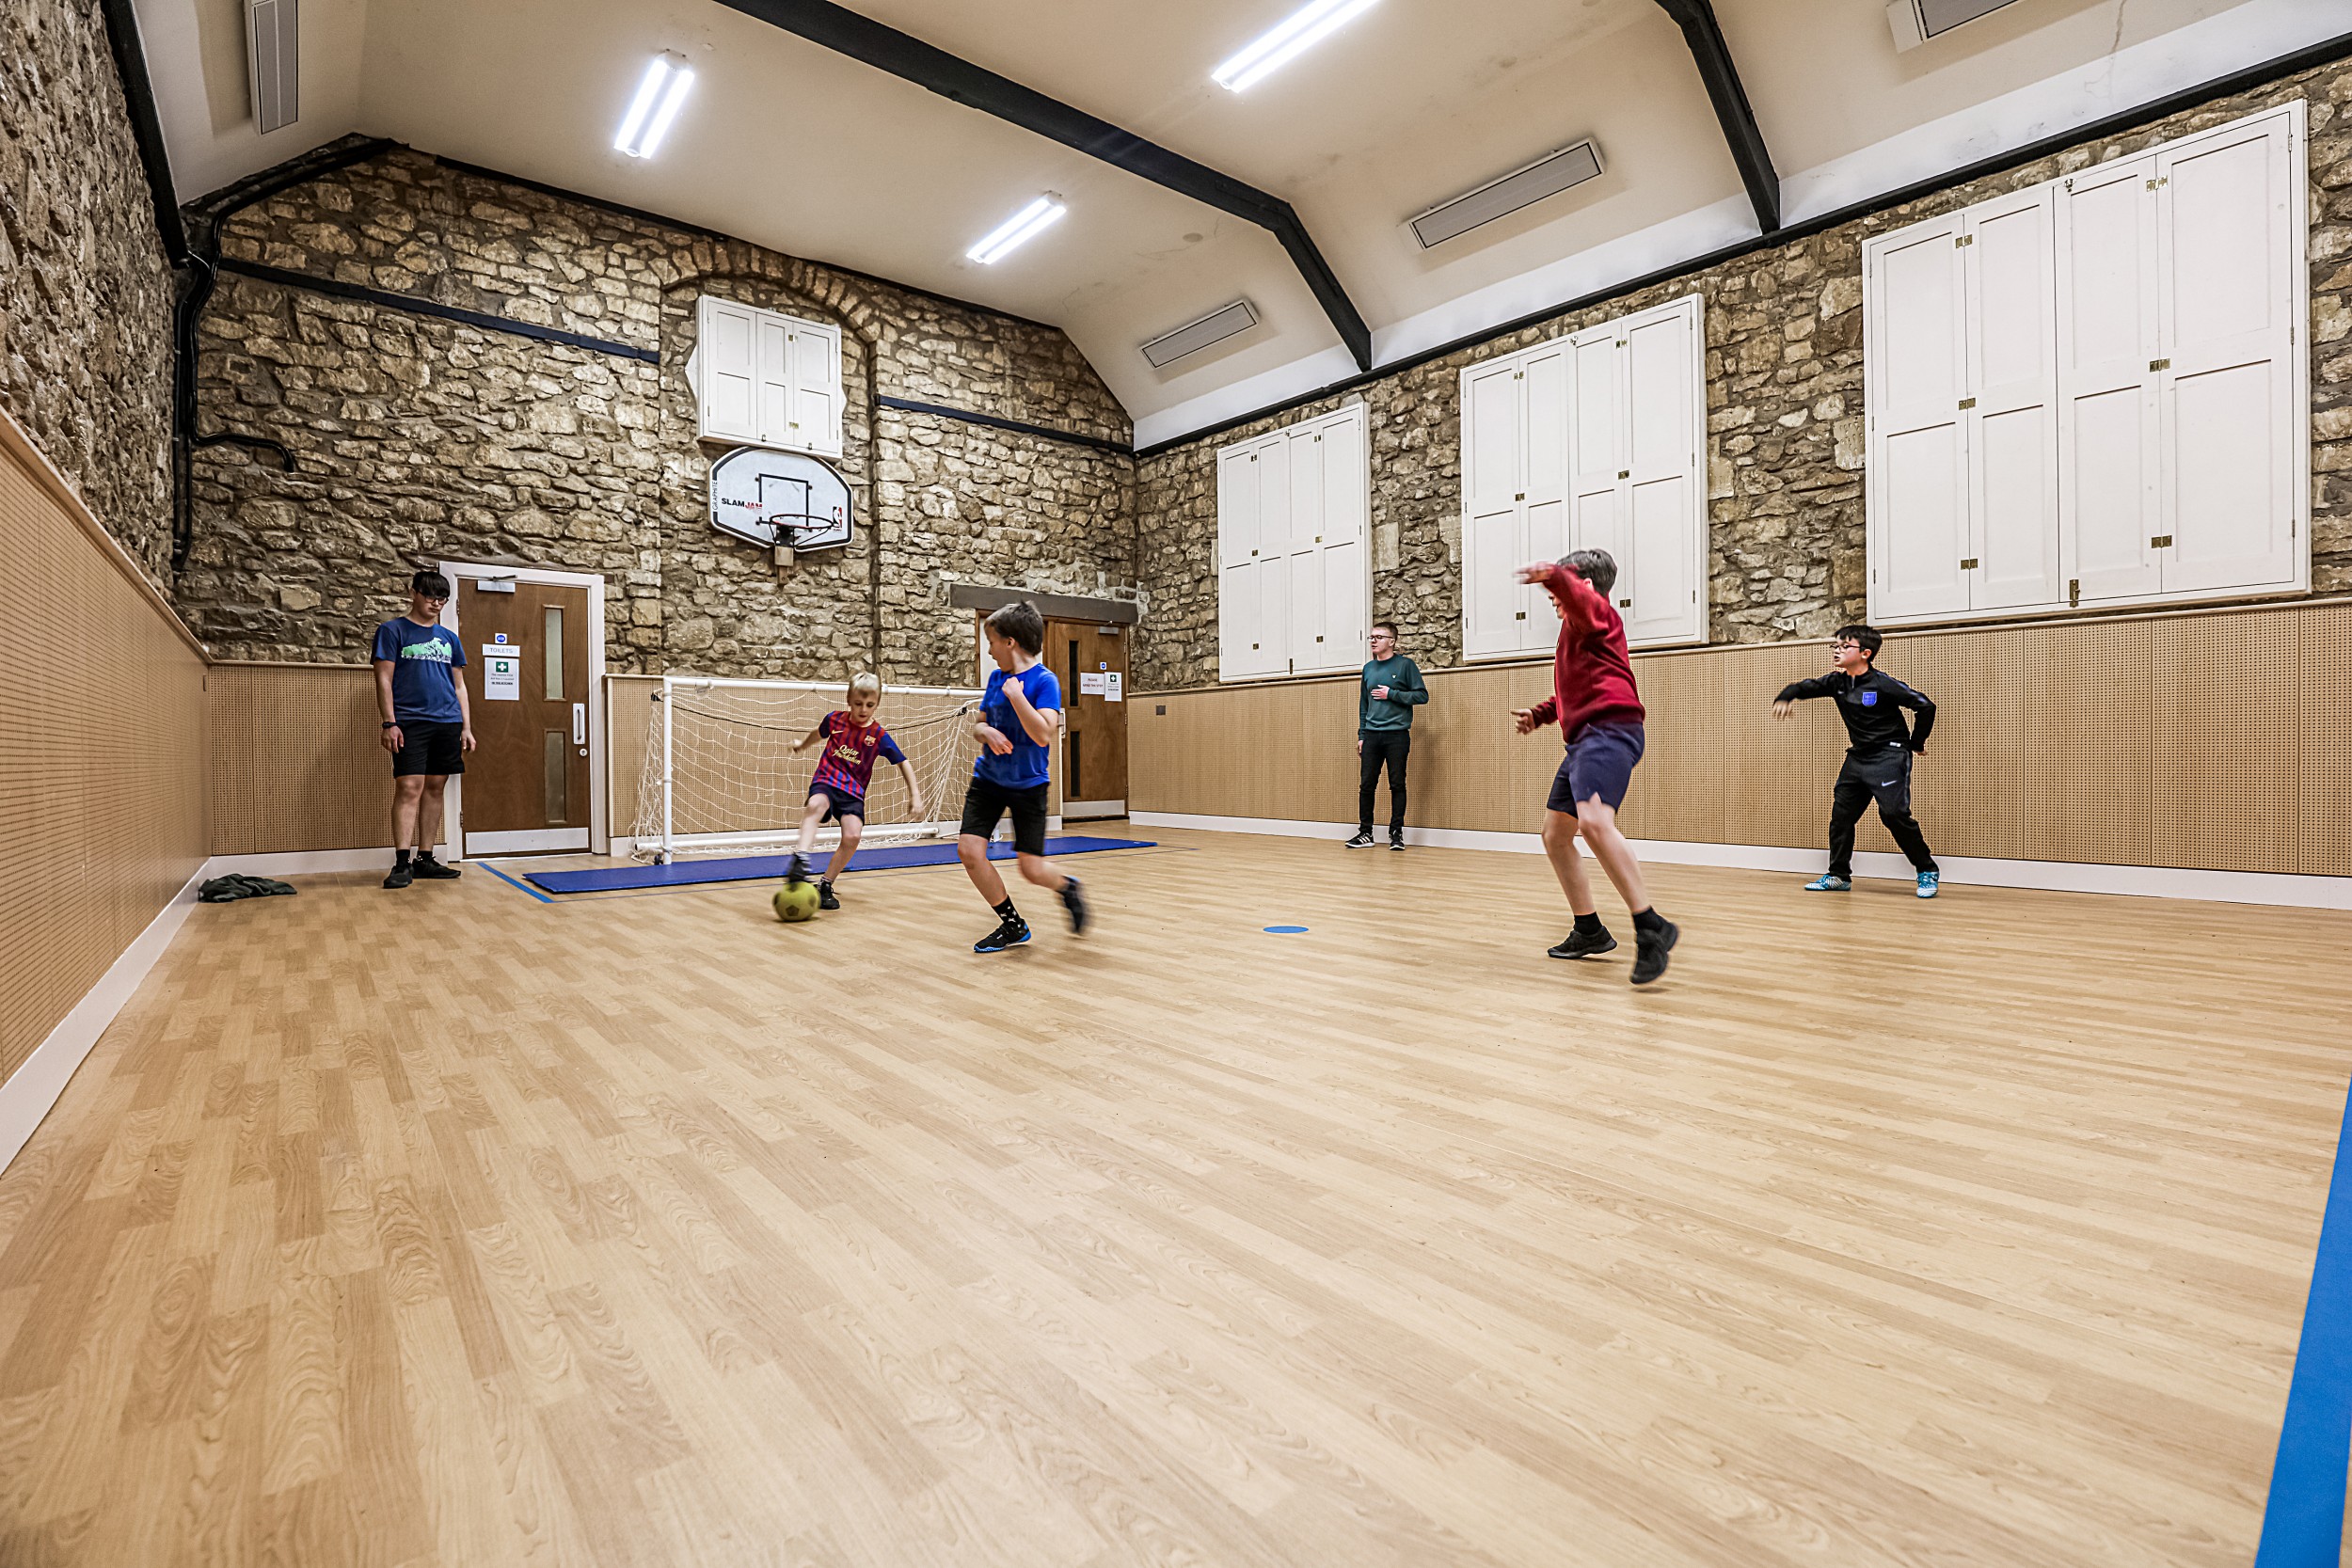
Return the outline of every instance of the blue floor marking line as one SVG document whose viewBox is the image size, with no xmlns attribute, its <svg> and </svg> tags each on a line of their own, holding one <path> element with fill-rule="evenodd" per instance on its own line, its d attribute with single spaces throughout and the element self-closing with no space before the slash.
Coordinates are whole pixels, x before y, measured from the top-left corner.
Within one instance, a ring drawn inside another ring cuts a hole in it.
<svg viewBox="0 0 2352 1568">
<path fill-rule="evenodd" d="M 2352 1089 L 2346 1101 L 2254 1568 L 2333 1568 L 2340 1560 L 2344 1532 L 2348 1465 L 2352 1465 Z"/>
<path fill-rule="evenodd" d="M 1303 934 L 1309 932 L 1309 927 L 1302 926 L 1269 926 L 1262 929 L 1268 934 Z"/>
<path fill-rule="evenodd" d="M 665 865 L 634 865 L 527 873 L 527 879 L 544 893 L 564 894 L 680 886 L 780 879 L 787 867 L 789 855 L 765 855 L 724 859 L 676 861 Z M 861 851 L 850 872 L 956 863 L 959 857 L 955 844 L 906 846 Z M 1047 841 L 1048 856 L 1157 847 L 1151 841 L 1066 834 Z M 996 842 L 990 845 L 990 860 L 1011 860 L 1015 852 L 1011 844 Z M 820 870 L 826 856 L 813 855 L 811 870 Z"/>
<path fill-rule="evenodd" d="M 555 901 L 537 890 L 498 869 L 496 865 L 486 861 L 473 862 L 509 884 L 524 892 L 544 904 Z"/>
</svg>

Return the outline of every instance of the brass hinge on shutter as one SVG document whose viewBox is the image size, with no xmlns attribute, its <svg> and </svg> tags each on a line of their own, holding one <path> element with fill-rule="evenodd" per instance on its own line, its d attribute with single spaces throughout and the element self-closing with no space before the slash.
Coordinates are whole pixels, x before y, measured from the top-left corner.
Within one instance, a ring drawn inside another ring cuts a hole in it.
<svg viewBox="0 0 2352 1568">
<path fill-rule="evenodd" d="M 1972 246 L 1974 238 L 1973 234 L 1963 234 L 1955 239 L 1955 248 L 1963 248 Z"/>
<path fill-rule="evenodd" d="M 2069 608 L 2078 608 L 2080 603 L 2080 587 L 2079 578 L 2069 580 Z"/>
<path fill-rule="evenodd" d="M 1963 558 L 1960 562 L 1960 568 L 1964 571 L 1978 569 L 1979 565 L 1979 558 Z"/>
<path fill-rule="evenodd" d="M 2150 547 L 2154 548 L 2170 548 L 2173 544 L 2173 535 L 2165 535 L 2152 536 L 2150 540 Z"/>
<path fill-rule="evenodd" d="M 2166 357 L 2150 361 L 2149 368 L 2151 372 L 2158 372 L 2170 369 L 2171 363 L 2170 358 Z"/>
<path fill-rule="evenodd" d="M 1957 408 L 1963 411 L 1971 409 L 1977 406 L 1978 400 L 1974 397 L 1968 397 L 1959 401 Z"/>
</svg>

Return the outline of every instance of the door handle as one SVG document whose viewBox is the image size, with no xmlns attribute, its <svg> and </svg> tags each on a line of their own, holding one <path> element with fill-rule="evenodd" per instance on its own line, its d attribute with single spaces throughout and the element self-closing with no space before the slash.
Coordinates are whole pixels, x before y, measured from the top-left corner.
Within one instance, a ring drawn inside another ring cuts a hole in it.
<svg viewBox="0 0 2352 1568">
<path fill-rule="evenodd" d="M 576 746 L 585 745 L 586 741 L 586 703 L 574 703 L 572 706 L 572 743 Z"/>
</svg>

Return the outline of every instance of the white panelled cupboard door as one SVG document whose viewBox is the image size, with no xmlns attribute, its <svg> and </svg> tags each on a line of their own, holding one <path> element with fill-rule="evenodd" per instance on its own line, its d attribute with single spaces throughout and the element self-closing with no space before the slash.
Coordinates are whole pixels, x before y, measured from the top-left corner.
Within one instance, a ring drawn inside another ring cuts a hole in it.
<svg viewBox="0 0 2352 1568">
<path fill-rule="evenodd" d="M 2079 581 L 2082 601 L 2155 594 L 2163 588 L 2161 546 L 2151 543 L 2164 533 L 2158 488 L 2157 289 L 2154 159 L 2143 158 L 2104 166 L 2063 181 L 2057 192 L 2058 437 L 2067 576 Z"/>
<path fill-rule="evenodd" d="M 767 446 L 798 447 L 802 444 L 792 424 L 792 379 L 790 325 L 783 316 L 761 310 L 754 318 L 756 372 L 755 389 L 758 440 Z"/>
<path fill-rule="evenodd" d="M 1544 590 L 1519 587 L 1509 574 L 1530 560 L 1556 560 L 1570 549 L 1571 437 L 1570 427 L 1572 354 L 1563 343 L 1526 358 L 1523 367 L 1526 461 L 1523 532 L 1509 562 L 1499 563 L 1498 578 L 1510 590 L 1514 645 L 1522 651 L 1545 650 L 1554 645 L 1556 632 Z"/>
<path fill-rule="evenodd" d="M 1889 619 L 1931 616 L 1970 609 L 1970 575 L 1960 564 L 1969 555 L 1968 465 L 1961 404 L 1965 392 L 1965 282 L 1960 216 L 1920 226 L 1872 253 L 1867 329 L 1873 351 L 1869 369 L 1877 383 L 1868 461 L 1878 479 L 1872 487 L 1873 613 Z"/>
<path fill-rule="evenodd" d="M 1631 552 L 1626 514 L 1629 481 L 1625 341 L 1614 323 L 1571 338 L 1571 498 L 1569 548 L 1607 550 L 1619 564 L 1622 583 Z M 1531 648 L 1549 646 L 1556 639 L 1548 591 L 1535 587 L 1525 590 Z"/>
<path fill-rule="evenodd" d="M 1972 243 L 1964 251 L 1969 322 L 1968 380 L 1976 404 L 1966 414 L 1969 487 L 1972 605 L 1977 610 L 2048 606 L 2066 598 L 2060 568 L 2055 363 L 2055 245 L 2051 192 L 2045 187 L 1971 209 L 1966 229 Z"/>
<path fill-rule="evenodd" d="M 1695 337 L 1699 328 L 1694 301 L 1633 325 L 1625 333 L 1628 487 L 1625 508 L 1627 551 L 1617 557 L 1620 573 L 1613 594 L 1631 644 L 1652 644 L 1702 640 L 1697 589 L 1700 576 L 1694 510 L 1704 504 L 1697 464 Z"/>
<path fill-rule="evenodd" d="M 2272 117 L 2228 136 L 2157 156 L 2158 303 L 2165 391 L 2161 466 L 2163 587 L 2168 592 L 2285 585 L 2297 580 L 2297 442 L 2301 437 L 2292 328 L 2297 305 L 2290 214 L 2301 210 L 2294 190 L 2289 127 Z"/>
<path fill-rule="evenodd" d="M 709 438 L 752 443 L 761 440 L 756 390 L 757 364 L 755 324 L 759 311 L 705 294 L 698 302 L 697 379 L 701 411 L 700 435 Z"/>
<path fill-rule="evenodd" d="M 1526 390 L 1521 368 L 1514 361 L 1467 371 L 1462 376 L 1464 522 L 1463 555 L 1464 653 L 1472 658 L 1518 650 L 1524 597 L 1510 574 L 1523 561 L 1526 452 Z"/>
<path fill-rule="evenodd" d="M 790 323 L 791 374 L 787 445 L 838 457 L 842 451 L 841 337 L 836 325 L 795 321 Z"/>
<path fill-rule="evenodd" d="M 1290 607 L 1287 619 L 1290 636 L 1286 670 L 1294 673 L 1314 669 L 1327 662 L 1327 630 L 1324 624 L 1324 592 L 1321 555 L 1327 488 L 1325 423 L 1319 420 L 1286 432 L 1290 531 L 1287 576 Z"/>
<path fill-rule="evenodd" d="M 1366 421 L 1361 406 L 1328 423 L 1321 446 L 1324 475 L 1320 536 L 1321 599 L 1320 616 L 1326 641 L 1318 651 L 1321 669 L 1358 668 L 1366 656 L 1369 607 Z"/>
<path fill-rule="evenodd" d="M 1261 510 L 1258 452 L 1261 442 L 1226 448 L 1219 451 L 1217 479 L 1218 607 L 1220 676 L 1229 680 L 1262 673 L 1253 645 L 1259 641 L 1257 554 L 1259 549 Z"/>
</svg>

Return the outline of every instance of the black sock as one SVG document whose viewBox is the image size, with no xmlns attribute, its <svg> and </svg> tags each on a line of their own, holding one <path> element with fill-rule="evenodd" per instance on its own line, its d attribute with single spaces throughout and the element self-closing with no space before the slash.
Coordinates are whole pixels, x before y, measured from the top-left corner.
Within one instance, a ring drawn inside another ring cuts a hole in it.
<svg viewBox="0 0 2352 1568">
<path fill-rule="evenodd" d="M 1020 918 L 1013 900 L 1008 897 L 993 908 L 1005 921 L 1014 921 Z"/>
<path fill-rule="evenodd" d="M 405 848 L 396 849 L 396 866 L 405 866 L 410 864 L 412 854 L 411 850 Z"/>
<path fill-rule="evenodd" d="M 1652 906 L 1633 913 L 1632 920 L 1637 932 L 1655 932 L 1662 929 L 1666 923 Z"/>
<path fill-rule="evenodd" d="M 1602 934 L 1605 928 L 1597 911 L 1588 913 L 1575 914 L 1575 930 L 1579 933 L 1588 935 Z"/>
</svg>

